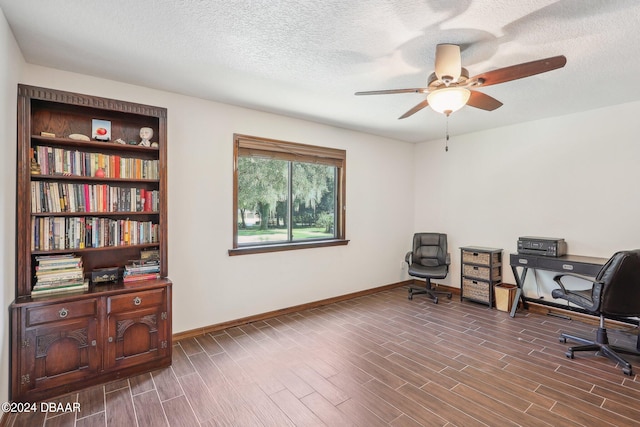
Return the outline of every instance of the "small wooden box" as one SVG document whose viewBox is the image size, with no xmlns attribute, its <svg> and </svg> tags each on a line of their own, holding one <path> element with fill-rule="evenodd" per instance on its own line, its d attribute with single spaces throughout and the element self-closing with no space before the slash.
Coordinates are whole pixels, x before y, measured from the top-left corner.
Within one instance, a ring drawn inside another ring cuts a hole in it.
<svg viewBox="0 0 640 427">
<path fill-rule="evenodd" d="M 98 284 L 114 282 L 118 281 L 118 267 L 109 267 L 105 268 L 100 268 L 94 269 L 91 273 L 91 284 Z"/>
</svg>

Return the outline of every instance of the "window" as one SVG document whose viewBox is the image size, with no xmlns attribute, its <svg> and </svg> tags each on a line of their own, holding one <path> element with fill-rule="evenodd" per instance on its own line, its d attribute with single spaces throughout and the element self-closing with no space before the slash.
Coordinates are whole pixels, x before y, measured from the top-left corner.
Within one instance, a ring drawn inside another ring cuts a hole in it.
<svg viewBox="0 0 640 427">
<path fill-rule="evenodd" d="M 236 134 L 234 138 L 234 203 L 233 210 L 234 224 L 233 249 L 229 250 L 230 255 L 346 244 L 345 235 L 345 171 L 346 151 Z"/>
</svg>

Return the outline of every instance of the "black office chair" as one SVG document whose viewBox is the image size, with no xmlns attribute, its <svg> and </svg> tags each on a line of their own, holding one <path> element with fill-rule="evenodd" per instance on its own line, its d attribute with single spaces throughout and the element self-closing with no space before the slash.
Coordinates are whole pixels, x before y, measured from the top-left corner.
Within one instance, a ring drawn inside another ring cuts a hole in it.
<svg viewBox="0 0 640 427">
<path fill-rule="evenodd" d="M 566 356 L 573 359 L 575 351 L 596 351 L 596 355 L 603 355 L 620 364 L 625 375 L 632 375 L 632 366 L 617 353 L 640 356 L 640 337 L 638 337 L 637 351 L 616 346 L 609 345 L 607 333 L 605 326 L 605 317 L 613 318 L 632 317 L 640 316 L 640 250 L 621 251 L 614 254 L 601 269 L 592 284 L 591 288 L 580 290 L 567 290 L 561 281 L 565 277 L 577 277 L 585 281 L 592 280 L 573 274 L 560 274 L 553 278 L 561 288 L 552 290 L 552 298 L 562 298 L 583 308 L 590 313 L 601 317 L 595 341 L 575 336 L 565 333 L 560 334 L 560 342 L 565 343 L 568 338 L 583 345 L 569 347 Z"/>
<path fill-rule="evenodd" d="M 449 299 L 453 296 L 450 292 L 438 291 L 432 288 L 431 279 L 444 279 L 447 275 L 450 262 L 450 258 L 447 249 L 447 235 L 440 233 L 416 233 L 413 238 L 413 249 L 405 255 L 405 260 L 408 265 L 408 272 L 410 276 L 426 279 L 426 283 L 424 288 L 418 288 L 410 287 L 408 299 L 412 300 L 414 294 L 427 294 L 437 305 L 438 301 L 437 294 L 445 294 Z"/>
</svg>

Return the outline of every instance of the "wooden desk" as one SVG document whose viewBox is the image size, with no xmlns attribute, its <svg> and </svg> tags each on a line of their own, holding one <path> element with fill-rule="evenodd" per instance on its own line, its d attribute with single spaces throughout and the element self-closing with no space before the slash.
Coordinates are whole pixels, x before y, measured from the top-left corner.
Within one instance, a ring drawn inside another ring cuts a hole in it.
<svg viewBox="0 0 640 427">
<path fill-rule="evenodd" d="M 595 277 L 608 259 L 604 258 L 574 255 L 566 255 L 559 257 L 550 257 L 537 255 L 521 254 L 510 254 L 510 263 L 517 286 L 516 292 L 510 316 L 514 318 L 520 298 L 522 300 L 523 308 L 527 308 L 527 302 L 523 292 L 523 287 L 527 273 L 530 268 L 561 273 L 572 273 L 591 277 Z M 558 306 L 560 305 L 548 302 L 544 302 L 540 301 L 540 303 Z M 521 274 L 518 274 L 517 267 L 523 268 Z"/>
</svg>

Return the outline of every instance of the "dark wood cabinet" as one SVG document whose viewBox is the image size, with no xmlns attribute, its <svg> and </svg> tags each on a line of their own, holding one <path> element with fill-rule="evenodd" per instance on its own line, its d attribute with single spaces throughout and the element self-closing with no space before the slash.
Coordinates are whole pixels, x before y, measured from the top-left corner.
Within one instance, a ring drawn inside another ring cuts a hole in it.
<svg viewBox="0 0 640 427">
<path fill-rule="evenodd" d="M 17 246 L 15 299 L 11 306 L 11 400 L 16 401 L 36 401 L 99 383 L 171 365 L 171 282 L 168 278 L 167 239 L 166 109 L 80 94 L 23 85 L 18 86 Z M 82 258 L 82 274 L 87 282 L 95 269 L 110 268 L 118 273 L 118 280 L 108 284 L 92 284 L 84 291 L 36 296 L 34 290 L 40 257 L 68 254 Z M 157 252 L 160 271 L 151 278 L 125 283 L 122 278 L 125 265 L 140 257 L 143 249 Z M 94 118 L 109 124 L 111 140 L 99 141 L 92 137 Z M 137 145 L 142 127 L 152 128 L 154 146 Z M 82 190 L 88 193 L 85 201 L 79 202 Z"/>
<path fill-rule="evenodd" d="M 100 357 L 97 344 L 98 336 L 98 303 L 94 297 L 88 300 L 32 306 L 28 305 L 14 311 L 17 325 L 23 325 L 22 334 L 16 336 L 19 355 L 19 365 L 20 392 L 26 392 L 35 388 L 51 388 L 70 382 L 84 381 L 100 372 Z"/>
<path fill-rule="evenodd" d="M 108 320 L 107 333 L 107 347 L 105 364 L 111 368 L 122 368 L 146 363 L 165 356 L 169 352 L 167 334 L 167 291 L 164 287 L 131 294 L 122 294 L 108 297 L 107 304 L 107 316 Z"/>
</svg>

